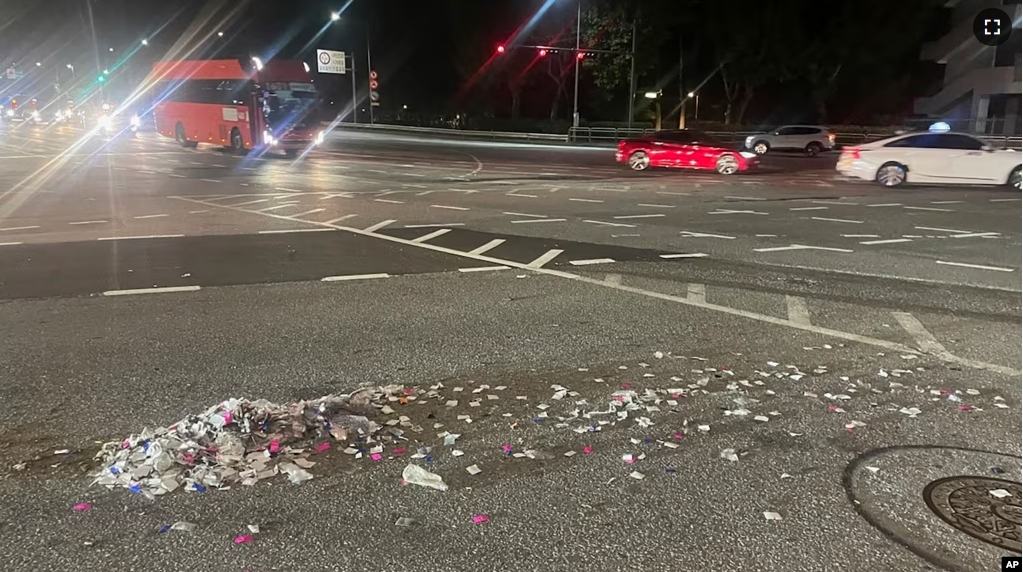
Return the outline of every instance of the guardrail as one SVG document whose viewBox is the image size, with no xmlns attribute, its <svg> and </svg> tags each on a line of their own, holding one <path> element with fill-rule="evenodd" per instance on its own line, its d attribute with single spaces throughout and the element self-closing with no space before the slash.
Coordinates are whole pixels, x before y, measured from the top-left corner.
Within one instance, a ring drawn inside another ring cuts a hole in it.
<svg viewBox="0 0 1023 572">
<path fill-rule="evenodd" d="M 568 141 L 567 135 L 561 134 L 533 133 L 490 131 L 478 131 L 444 128 L 435 128 L 385 124 L 367 124 L 339 123 L 334 127 L 354 130 L 377 131 L 416 134 L 429 134 L 455 138 L 468 138 L 473 139 L 496 140 L 543 141 L 564 143 Z"/>
<path fill-rule="evenodd" d="M 339 123 L 334 127 L 352 130 L 416 134 L 428 134 L 458 139 L 520 141 L 584 144 L 598 146 L 612 146 L 624 139 L 638 137 L 655 132 L 653 128 L 572 127 L 567 135 L 556 134 L 491 131 L 479 131 L 444 128 L 434 128 L 384 124 L 365 124 Z M 836 133 L 836 146 L 840 147 L 867 143 L 890 137 L 894 133 Z M 977 135 L 978 138 L 997 148 L 1023 148 L 1023 139 L 1019 136 Z M 763 132 L 757 131 L 708 131 L 707 133 L 726 143 L 738 146 L 744 145 L 746 137 Z"/>
</svg>

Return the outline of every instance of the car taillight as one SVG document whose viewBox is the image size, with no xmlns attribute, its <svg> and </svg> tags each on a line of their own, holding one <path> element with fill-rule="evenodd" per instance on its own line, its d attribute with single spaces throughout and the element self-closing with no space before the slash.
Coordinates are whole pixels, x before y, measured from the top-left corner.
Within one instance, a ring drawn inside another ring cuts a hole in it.
<svg viewBox="0 0 1023 572">
<path fill-rule="evenodd" d="M 626 145 L 626 141 L 624 140 L 622 140 L 618 142 L 618 149 L 624 149 Z"/>
<path fill-rule="evenodd" d="M 834 143 L 836 138 L 835 134 L 829 132 L 828 137 L 829 142 Z"/>
<path fill-rule="evenodd" d="M 854 147 L 852 148 L 845 148 L 842 153 L 853 159 L 861 159 L 860 153 L 860 149 Z"/>
</svg>

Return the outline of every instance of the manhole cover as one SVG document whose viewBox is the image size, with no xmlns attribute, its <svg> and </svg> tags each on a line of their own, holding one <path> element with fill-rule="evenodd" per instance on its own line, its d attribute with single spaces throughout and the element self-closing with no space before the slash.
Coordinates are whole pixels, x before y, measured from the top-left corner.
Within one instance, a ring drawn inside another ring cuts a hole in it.
<svg viewBox="0 0 1023 572">
<path fill-rule="evenodd" d="M 1021 527 L 1023 523 L 1023 511 L 1021 507 L 1023 496 L 1020 483 L 998 479 L 979 477 L 955 476 L 936 480 L 928 484 L 923 491 L 924 499 L 929 508 L 943 520 L 960 531 L 998 547 L 1016 552 L 1021 552 Z"/>
</svg>

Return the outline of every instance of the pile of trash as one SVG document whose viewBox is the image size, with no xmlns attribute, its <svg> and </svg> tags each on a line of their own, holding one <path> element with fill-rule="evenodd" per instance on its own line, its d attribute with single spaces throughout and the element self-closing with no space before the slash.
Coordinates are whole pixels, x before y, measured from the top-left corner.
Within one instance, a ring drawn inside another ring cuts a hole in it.
<svg viewBox="0 0 1023 572">
<path fill-rule="evenodd" d="M 404 429 L 391 423 L 380 426 L 369 418 L 378 409 L 389 410 L 388 401 L 405 403 L 415 398 L 415 391 L 396 386 L 362 389 L 347 395 L 334 395 L 282 405 L 263 400 L 230 399 L 211 407 L 201 414 L 188 417 L 167 428 L 145 430 L 124 440 L 105 443 L 95 457 L 102 465 L 93 483 L 112 488 L 121 487 L 150 498 L 180 489 L 201 493 L 211 488 L 223 490 L 234 484 L 250 486 L 283 473 L 295 484 L 313 478 L 308 471 L 315 463 L 309 459 L 311 454 L 329 449 L 331 440 L 346 442 L 351 438 L 355 455 L 365 450 L 371 453 L 387 444 L 403 440 Z"/>
</svg>

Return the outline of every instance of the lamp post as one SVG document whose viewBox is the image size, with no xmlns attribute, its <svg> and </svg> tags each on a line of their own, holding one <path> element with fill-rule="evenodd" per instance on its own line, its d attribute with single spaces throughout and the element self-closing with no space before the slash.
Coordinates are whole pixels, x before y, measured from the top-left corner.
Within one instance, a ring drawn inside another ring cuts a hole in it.
<svg viewBox="0 0 1023 572">
<path fill-rule="evenodd" d="M 655 131 L 661 131 L 661 107 L 660 103 L 661 91 L 649 91 L 644 93 L 644 98 L 653 100 L 655 105 Z"/>
<path fill-rule="evenodd" d="M 573 128 L 579 128 L 579 110 L 578 106 L 579 84 L 580 58 L 581 54 L 580 50 L 581 30 L 581 6 L 582 0 L 577 0 L 576 42 L 575 43 L 575 57 L 573 107 Z"/>
<path fill-rule="evenodd" d="M 367 55 L 367 79 L 372 71 L 371 45 L 370 36 L 370 27 L 368 19 L 365 23 L 365 28 Z M 334 11 L 330 13 L 330 18 L 331 22 L 338 22 L 342 20 L 342 16 L 340 12 Z M 374 123 L 373 103 L 371 101 L 368 109 L 370 124 Z M 356 103 L 353 95 L 353 114 L 355 111 L 355 107 Z M 353 75 L 354 73 L 354 65 L 355 61 L 353 55 Z"/>
<path fill-rule="evenodd" d="M 689 98 L 694 98 L 695 102 L 694 121 L 698 121 L 699 101 L 699 96 L 698 92 L 689 92 L 688 95 Z"/>
</svg>

